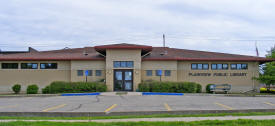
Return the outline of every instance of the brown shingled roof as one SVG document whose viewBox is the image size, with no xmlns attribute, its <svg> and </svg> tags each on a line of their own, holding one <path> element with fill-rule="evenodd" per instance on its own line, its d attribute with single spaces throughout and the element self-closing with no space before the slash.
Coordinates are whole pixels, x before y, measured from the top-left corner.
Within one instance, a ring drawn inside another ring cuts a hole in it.
<svg viewBox="0 0 275 126">
<path fill-rule="evenodd" d="M 101 52 L 107 49 L 140 49 L 145 51 L 143 54 L 146 52 L 151 52 L 142 58 L 143 61 L 167 60 L 171 60 L 192 61 L 256 61 L 262 63 L 270 61 L 275 61 L 275 59 L 271 59 L 260 57 L 241 55 L 221 53 L 214 52 L 198 51 L 194 50 L 180 49 L 164 47 L 155 47 L 142 45 L 126 44 L 122 44 L 118 44 L 98 46 L 81 48 L 67 49 L 48 51 L 42 51 L 38 52 L 34 51 L 28 53 L 6 54 L 0 54 L 0 61 L 24 60 L 61 60 L 59 61 L 66 60 L 105 60 L 105 58 L 96 51 L 100 51 Z M 88 55 L 84 55 L 85 52 Z"/>
</svg>

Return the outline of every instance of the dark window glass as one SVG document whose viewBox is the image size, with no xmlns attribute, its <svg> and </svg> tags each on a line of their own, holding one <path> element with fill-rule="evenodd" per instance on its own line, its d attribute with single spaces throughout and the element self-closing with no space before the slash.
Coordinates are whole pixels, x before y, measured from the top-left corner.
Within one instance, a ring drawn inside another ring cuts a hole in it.
<svg viewBox="0 0 275 126">
<path fill-rule="evenodd" d="M 191 64 L 191 69 L 197 69 L 197 64 Z"/>
<path fill-rule="evenodd" d="M 237 65 L 235 64 L 231 64 L 231 69 L 237 69 Z"/>
<path fill-rule="evenodd" d="M 165 70 L 165 76 L 171 76 L 171 70 Z"/>
<path fill-rule="evenodd" d="M 223 69 L 228 69 L 228 64 L 223 64 L 222 68 L 223 66 Z"/>
<path fill-rule="evenodd" d="M 242 64 L 242 69 L 248 69 L 247 64 Z"/>
<path fill-rule="evenodd" d="M 87 76 L 92 76 L 92 70 L 87 70 L 88 72 Z"/>
<path fill-rule="evenodd" d="M 21 69 L 37 69 L 38 68 L 38 64 L 36 63 L 21 63 Z"/>
<path fill-rule="evenodd" d="M 212 70 L 216 70 L 217 68 L 217 64 L 212 64 L 211 68 L 212 66 Z"/>
<path fill-rule="evenodd" d="M 40 65 L 40 69 L 57 69 L 57 63 L 41 63 Z"/>
<path fill-rule="evenodd" d="M 116 68 L 120 67 L 120 62 L 118 61 L 114 61 L 114 68 Z"/>
<path fill-rule="evenodd" d="M 203 64 L 203 68 L 204 70 L 208 70 L 209 69 L 209 65 L 207 64 Z"/>
<path fill-rule="evenodd" d="M 102 75 L 102 71 L 100 70 L 96 70 L 96 76 L 101 76 Z"/>
<path fill-rule="evenodd" d="M 133 61 L 128 61 L 127 64 L 128 69 L 129 68 L 133 68 Z"/>
<path fill-rule="evenodd" d="M 152 76 L 152 70 L 146 70 L 146 76 Z"/>
<path fill-rule="evenodd" d="M 119 67 L 125 68 L 126 66 L 126 61 L 121 61 L 120 64 L 121 66 Z"/>
<path fill-rule="evenodd" d="M 83 70 L 77 70 L 77 76 L 83 76 Z"/>
<path fill-rule="evenodd" d="M 18 63 L 2 63 L 2 69 L 18 69 Z"/>
</svg>

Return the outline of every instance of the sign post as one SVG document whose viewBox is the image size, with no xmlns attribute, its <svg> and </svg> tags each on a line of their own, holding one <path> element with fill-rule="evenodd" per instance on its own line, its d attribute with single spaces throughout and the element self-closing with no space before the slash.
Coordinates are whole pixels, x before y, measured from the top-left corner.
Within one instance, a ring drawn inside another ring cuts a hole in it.
<svg viewBox="0 0 275 126">
<path fill-rule="evenodd" d="M 157 70 L 157 75 L 160 76 L 160 80 L 161 82 L 162 71 L 163 70 Z"/>
<path fill-rule="evenodd" d="M 87 81 L 87 77 L 89 73 L 89 70 L 85 70 L 85 71 L 86 83 Z"/>
</svg>

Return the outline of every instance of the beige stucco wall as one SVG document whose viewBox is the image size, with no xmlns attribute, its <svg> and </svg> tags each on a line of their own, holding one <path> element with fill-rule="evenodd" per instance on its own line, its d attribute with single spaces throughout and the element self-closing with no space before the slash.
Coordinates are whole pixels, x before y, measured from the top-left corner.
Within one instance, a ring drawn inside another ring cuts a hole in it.
<svg viewBox="0 0 275 126">
<path fill-rule="evenodd" d="M 70 81 L 71 76 L 70 71 L 70 61 L 40 61 L 42 62 L 36 61 L 19 61 L 21 62 L 15 61 L 1 61 L 0 63 L 9 63 L 7 62 L 13 63 L 58 63 L 58 69 L 42 69 L 44 70 L 36 69 L 20 69 L 20 64 L 19 65 L 19 69 L 0 69 L 0 93 L 12 92 L 12 91 L 11 87 L 15 84 L 21 84 L 22 88 L 21 91 L 25 93 L 27 85 L 33 84 L 37 84 L 40 88 L 40 90 L 47 85 L 48 85 L 53 81 Z"/>
<path fill-rule="evenodd" d="M 113 79 L 114 74 L 113 71 L 115 68 L 113 68 L 113 61 L 133 61 L 134 63 L 134 68 L 129 68 L 132 69 L 133 69 L 133 90 L 134 92 L 137 88 L 139 83 L 140 83 L 141 79 L 141 71 L 140 73 L 141 65 L 141 50 L 123 50 L 107 49 L 106 52 L 106 82 L 108 89 L 108 91 L 113 91 L 114 77 Z M 130 69 L 128 68 L 116 68 L 118 69 Z"/>
<path fill-rule="evenodd" d="M 102 79 L 105 79 L 105 61 L 71 61 L 71 81 L 75 82 L 78 81 L 85 81 L 86 79 L 85 74 L 85 70 L 92 70 L 92 76 L 87 76 L 87 81 L 91 82 L 96 81 L 98 81 Z M 77 70 L 82 70 L 84 71 L 84 75 L 82 76 L 77 76 Z M 102 71 L 101 74 L 103 75 L 99 76 L 96 76 L 96 70 L 100 70 Z"/>
<path fill-rule="evenodd" d="M 231 84 L 232 86 L 232 92 L 238 92 L 247 91 L 253 89 L 253 85 L 257 89 L 259 89 L 259 82 L 252 80 L 253 75 L 254 76 L 258 76 L 259 67 L 258 66 L 259 64 L 255 62 L 191 62 L 179 61 L 178 64 L 178 81 L 188 81 L 200 83 L 203 87 L 204 92 L 205 91 L 205 87 L 206 85 L 211 83 L 216 84 Z M 191 70 L 191 64 L 193 63 L 208 63 L 209 65 L 209 70 Z M 246 70 L 232 70 L 230 69 L 230 64 L 232 63 L 247 63 L 248 65 L 248 69 Z M 211 70 L 211 64 L 214 63 L 226 63 L 229 65 L 229 69 L 227 70 Z M 246 76 L 213 76 L 214 73 L 228 73 L 226 74 L 235 73 L 246 73 Z M 189 73 L 210 73 L 213 75 L 209 76 L 189 76 Z"/>
</svg>

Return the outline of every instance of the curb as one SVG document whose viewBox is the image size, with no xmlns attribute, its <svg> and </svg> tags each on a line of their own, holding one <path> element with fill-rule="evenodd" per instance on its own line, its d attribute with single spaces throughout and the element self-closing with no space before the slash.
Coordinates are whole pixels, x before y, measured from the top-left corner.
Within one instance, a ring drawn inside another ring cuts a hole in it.
<svg viewBox="0 0 275 126">
<path fill-rule="evenodd" d="M 67 94 L 61 94 L 61 96 L 81 96 L 94 95 L 99 95 L 102 93 L 67 93 L 69 94 L 65 93 Z"/>
<path fill-rule="evenodd" d="M 170 95 L 181 96 L 185 95 L 182 93 L 167 93 L 153 92 L 142 92 L 142 95 Z"/>
<path fill-rule="evenodd" d="M 205 114 L 224 113 L 240 113 L 259 112 L 275 112 L 275 109 L 247 109 L 243 110 L 192 110 L 172 111 L 132 111 L 112 112 L 108 113 L 102 112 L 0 112 L 0 116 L 20 117 L 24 116 L 25 117 L 84 117 L 103 116 L 113 116 L 132 115 L 150 115 L 161 114 L 180 115 L 200 114 Z"/>
</svg>

